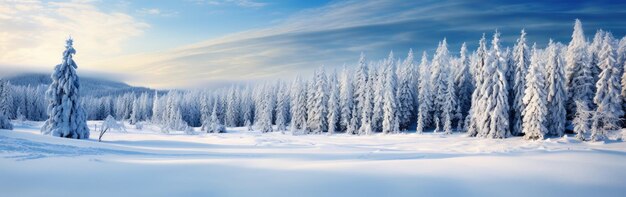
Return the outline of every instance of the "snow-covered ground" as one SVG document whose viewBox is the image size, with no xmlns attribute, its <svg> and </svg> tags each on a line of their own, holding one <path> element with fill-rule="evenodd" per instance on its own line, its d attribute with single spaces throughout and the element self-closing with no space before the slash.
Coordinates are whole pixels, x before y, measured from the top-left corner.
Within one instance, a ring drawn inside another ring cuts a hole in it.
<svg viewBox="0 0 626 197">
<path fill-rule="evenodd" d="M 242 128 L 228 129 L 229 133 L 188 135 L 181 134 L 164 134 L 148 129 L 141 131 L 129 129 L 128 133 L 112 132 L 106 134 L 101 142 L 97 142 L 97 133 L 92 131 L 91 140 L 74 140 L 39 135 L 40 122 L 15 123 L 15 131 L 0 130 L 0 196 L 624 196 L 626 192 L 626 142 L 612 141 L 600 143 L 580 142 L 570 137 L 530 142 L 517 137 L 501 140 L 469 138 L 462 135 L 422 134 L 375 135 L 371 136 L 327 135 L 293 136 L 277 132 L 264 134 L 256 132 L 247 132 Z"/>
</svg>

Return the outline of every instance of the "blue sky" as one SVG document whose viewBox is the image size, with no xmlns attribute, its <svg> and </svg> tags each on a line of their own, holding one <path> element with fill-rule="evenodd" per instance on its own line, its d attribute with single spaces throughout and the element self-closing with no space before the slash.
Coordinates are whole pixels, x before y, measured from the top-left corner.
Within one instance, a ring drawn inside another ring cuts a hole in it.
<svg viewBox="0 0 626 197">
<path fill-rule="evenodd" d="M 71 33 L 78 53 L 75 57 L 82 73 L 116 78 L 131 84 L 161 88 L 197 88 L 218 86 L 229 83 L 281 78 L 289 79 L 298 74 L 306 75 L 323 64 L 329 69 L 356 63 L 359 53 L 363 52 L 372 60 L 384 57 L 392 50 L 402 58 L 411 47 L 417 52 L 426 51 L 431 53 L 441 39 L 447 38 L 451 51 L 456 52 L 462 42 L 467 42 L 472 51 L 483 32 L 490 36 L 496 28 L 502 33 L 504 44 L 509 45 L 516 39 L 521 29 L 526 29 L 530 41 L 542 46 L 551 38 L 561 42 L 569 42 L 574 19 L 581 19 L 588 39 L 598 29 L 608 30 L 621 39 L 626 32 L 626 2 L 601 0 L 589 1 L 519 1 L 515 0 L 459 1 L 285 1 L 239 0 L 126 1 L 114 0 L 34 1 L 9 1 L 0 1 L 0 68 L 8 73 L 31 71 L 49 71 L 59 60 L 65 38 Z"/>
</svg>

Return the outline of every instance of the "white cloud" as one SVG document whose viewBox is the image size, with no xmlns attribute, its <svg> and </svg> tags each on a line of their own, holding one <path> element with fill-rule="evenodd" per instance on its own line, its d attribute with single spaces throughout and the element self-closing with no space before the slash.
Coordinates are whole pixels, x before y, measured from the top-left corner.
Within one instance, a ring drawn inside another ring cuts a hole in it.
<svg viewBox="0 0 626 197">
<path fill-rule="evenodd" d="M 96 69 L 87 63 L 119 55 L 123 52 L 125 42 L 133 37 L 142 35 L 144 31 L 149 25 L 139 21 L 127 14 L 116 12 L 103 12 L 93 5 L 94 1 L 45 2 L 34 0 L 28 1 L 0 1 L 0 64 L 3 68 L 9 65 L 15 65 L 39 68 L 50 68 L 59 62 L 66 38 L 71 35 L 75 40 L 75 46 L 77 50 L 76 60 L 82 68 Z"/>
<path fill-rule="evenodd" d="M 221 5 L 233 5 L 237 6 L 254 8 L 263 7 L 267 5 L 267 3 L 260 2 L 252 0 L 188 0 L 197 4 L 202 4 L 218 6 Z"/>
<path fill-rule="evenodd" d="M 177 16 L 178 14 L 178 12 L 172 11 L 164 11 L 160 9 L 156 8 L 142 8 L 138 10 L 137 9 L 137 13 L 141 15 L 152 15 L 157 16 L 170 17 Z"/>
</svg>

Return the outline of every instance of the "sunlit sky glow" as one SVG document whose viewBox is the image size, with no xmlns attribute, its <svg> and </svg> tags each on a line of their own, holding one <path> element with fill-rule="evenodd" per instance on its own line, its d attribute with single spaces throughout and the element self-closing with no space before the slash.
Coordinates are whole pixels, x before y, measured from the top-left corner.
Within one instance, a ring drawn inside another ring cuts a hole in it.
<svg viewBox="0 0 626 197">
<path fill-rule="evenodd" d="M 504 44 L 512 44 L 523 27 L 528 32 L 529 40 L 544 46 L 550 38 L 563 42 L 569 42 L 574 19 L 581 19 L 588 38 L 599 28 L 610 31 L 618 38 L 626 34 L 626 2 L 601 0 L 587 1 L 515 1 L 509 0 L 465 1 L 346 1 L 302 0 L 284 1 L 247 0 L 194 0 L 172 1 L 79 0 L 69 1 L 0 0 L 0 72 L 5 75 L 23 72 L 49 72 L 59 63 L 65 39 L 70 35 L 75 39 L 76 57 L 80 73 L 119 80 L 135 85 L 159 88 L 188 88 L 211 87 L 232 83 L 280 78 L 288 79 L 298 74 L 307 74 L 322 64 L 331 69 L 356 63 L 359 53 L 363 52 L 371 59 L 383 58 L 391 50 L 403 57 L 409 49 L 432 52 L 438 41 L 446 37 L 452 51 L 456 51 L 462 42 L 467 42 L 472 49 L 483 33 L 491 34 L 496 28 L 502 33 Z"/>
</svg>

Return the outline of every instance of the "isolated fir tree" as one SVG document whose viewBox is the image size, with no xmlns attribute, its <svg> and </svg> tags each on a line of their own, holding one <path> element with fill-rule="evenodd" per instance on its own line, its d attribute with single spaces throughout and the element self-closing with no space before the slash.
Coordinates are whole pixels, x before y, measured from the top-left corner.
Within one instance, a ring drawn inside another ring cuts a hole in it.
<svg viewBox="0 0 626 197">
<path fill-rule="evenodd" d="M 514 72 L 513 79 L 514 83 L 512 84 L 514 93 L 513 95 L 512 110 L 512 129 L 511 131 L 512 135 L 522 135 L 522 124 L 523 120 L 522 116 L 525 106 L 523 100 L 526 87 L 526 76 L 530 61 L 529 58 L 529 51 L 528 47 L 526 43 L 526 31 L 522 29 L 520 37 L 517 42 L 513 50 L 513 60 L 514 64 L 513 66 Z"/>
<path fill-rule="evenodd" d="M 543 66 L 539 61 L 539 54 L 534 45 L 531 53 L 530 66 L 526 78 L 526 87 L 523 100 L 525 107 L 522 115 L 523 119 L 522 127 L 525 139 L 534 140 L 539 139 L 543 139 L 545 134 L 548 132 L 546 127 L 548 110 L 547 105 L 547 97 L 545 81 L 545 77 L 543 74 Z"/>
<path fill-rule="evenodd" d="M 594 98 L 594 102 L 597 106 L 592 131 L 592 140 L 594 141 L 605 140 L 607 132 L 619 129 L 620 127 L 620 119 L 624 114 L 622 107 L 622 102 L 620 81 L 621 71 L 621 66 L 616 65 L 616 53 L 613 47 L 613 39 L 611 33 L 606 33 L 603 42 L 601 49 L 598 54 L 599 65 L 602 71 L 596 84 L 596 94 Z"/>
<path fill-rule="evenodd" d="M 48 102 L 48 118 L 41 130 L 43 134 L 76 139 L 89 139 L 89 129 L 86 122 L 86 115 L 79 101 L 80 97 L 79 90 L 80 85 L 79 78 L 76 72 L 77 66 L 72 57 L 76 52 L 73 46 L 73 41 L 71 38 L 66 41 L 66 49 L 63 54 L 63 59 L 61 64 L 57 65 L 51 77 L 52 81 L 46 93 L 46 98 Z"/>
<path fill-rule="evenodd" d="M 567 100 L 566 90 L 565 88 L 564 63 L 561 57 L 559 46 L 550 40 L 547 50 L 546 69 L 547 100 L 548 116 L 547 118 L 548 134 L 555 136 L 562 136 L 565 131 L 566 115 L 565 104 Z"/>
</svg>

